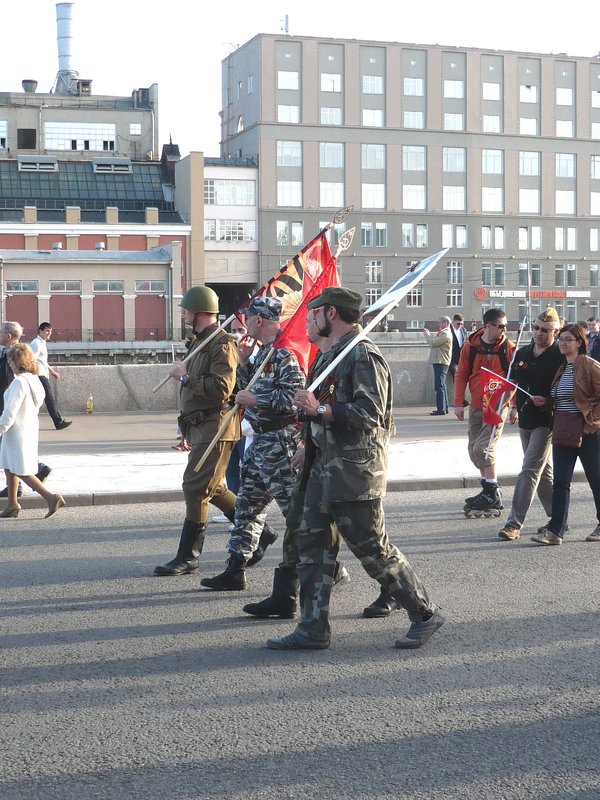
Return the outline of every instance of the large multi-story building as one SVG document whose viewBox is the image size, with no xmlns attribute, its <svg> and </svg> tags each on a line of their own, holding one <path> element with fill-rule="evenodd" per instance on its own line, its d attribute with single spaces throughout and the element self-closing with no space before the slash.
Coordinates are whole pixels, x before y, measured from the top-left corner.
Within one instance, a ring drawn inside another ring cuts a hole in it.
<svg viewBox="0 0 600 800">
<path fill-rule="evenodd" d="M 437 46 L 260 34 L 222 61 L 222 157 L 252 157 L 259 163 L 258 195 L 259 280 L 264 280 L 343 206 L 355 207 L 343 227 L 357 227 L 353 243 L 340 260 L 343 283 L 364 293 L 369 304 L 424 255 L 449 246 L 447 257 L 395 310 L 389 327 L 416 328 L 445 314 L 460 313 L 477 322 L 489 306 L 502 306 L 513 323 L 551 303 L 571 322 L 598 313 L 600 248 L 600 59 Z"/>
</svg>

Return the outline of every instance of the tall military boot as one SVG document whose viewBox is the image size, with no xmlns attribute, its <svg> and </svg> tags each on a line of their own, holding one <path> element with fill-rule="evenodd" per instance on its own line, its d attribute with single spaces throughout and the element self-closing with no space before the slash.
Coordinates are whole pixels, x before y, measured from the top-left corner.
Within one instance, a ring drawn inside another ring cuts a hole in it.
<svg viewBox="0 0 600 800">
<path fill-rule="evenodd" d="M 278 537 L 278 533 L 274 530 L 266 523 L 260 536 L 259 543 L 252 556 L 247 563 L 248 568 L 258 564 L 263 558 L 267 547 L 276 541 Z"/>
<path fill-rule="evenodd" d="M 253 616 L 261 618 L 277 617 L 283 619 L 291 619 L 296 617 L 297 611 L 297 598 L 299 587 L 299 583 L 295 567 L 279 567 L 275 569 L 271 596 L 260 602 L 247 604 L 243 608 L 244 612 Z"/>
<path fill-rule="evenodd" d="M 238 591 L 246 589 L 245 568 L 246 564 L 246 560 L 243 555 L 232 553 L 229 558 L 227 567 L 224 572 L 212 578 L 205 578 L 201 580 L 201 585 L 212 590 L 221 591 Z"/>
<path fill-rule="evenodd" d="M 202 523 L 197 523 L 186 518 L 184 522 L 176 557 L 166 564 L 162 566 L 155 567 L 154 574 L 158 576 L 176 576 L 190 573 L 198 569 L 199 563 L 199 558 L 204 544 L 206 524 Z"/>
</svg>

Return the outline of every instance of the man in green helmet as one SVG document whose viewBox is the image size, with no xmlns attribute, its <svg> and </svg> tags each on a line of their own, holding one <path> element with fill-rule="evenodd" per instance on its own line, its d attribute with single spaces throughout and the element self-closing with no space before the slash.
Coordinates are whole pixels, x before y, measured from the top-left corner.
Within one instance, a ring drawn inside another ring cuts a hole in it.
<svg viewBox="0 0 600 800">
<path fill-rule="evenodd" d="M 207 286 L 195 286 L 187 291 L 180 304 L 184 321 L 192 330 L 194 336 L 188 353 L 199 352 L 187 363 L 175 361 L 169 371 L 170 377 L 180 383 L 180 412 L 179 424 L 183 436 L 191 447 L 182 485 L 186 507 L 186 513 L 177 553 L 174 559 L 163 566 L 156 566 L 154 575 L 165 576 L 181 575 L 198 570 L 198 559 L 203 547 L 210 501 L 233 521 L 236 497 L 226 486 L 225 473 L 232 448 L 240 437 L 239 417 L 235 415 L 200 470 L 195 473 L 194 468 L 221 427 L 224 416 L 232 406 L 238 360 L 235 342 L 223 331 L 218 331 L 207 344 L 207 339 L 217 331 L 218 295 Z"/>
</svg>

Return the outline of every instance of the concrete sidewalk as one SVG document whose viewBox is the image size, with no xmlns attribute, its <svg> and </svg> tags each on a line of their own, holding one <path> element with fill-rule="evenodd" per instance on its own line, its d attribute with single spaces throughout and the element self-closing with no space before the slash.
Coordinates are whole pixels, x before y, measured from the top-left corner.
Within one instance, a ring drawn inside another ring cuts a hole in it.
<svg viewBox="0 0 600 800">
<path fill-rule="evenodd" d="M 100 505 L 141 502 L 162 502 L 182 500 L 181 481 L 186 455 L 171 448 L 176 442 L 176 412 L 131 412 L 119 414 L 74 415 L 71 428 L 56 432 L 46 414 L 40 416 L 40 459 L 53 468 L 47 488 L 63 495 L 71 506 Z M 396 414 L 396 435 L 391 444 L 388 491 L 470 488 L 479 486 L 479 474 L 468 458 L 466 443 L 466 424 L 458 422 L 451 413 L 446 417 L 430 418 L 430 406 L 399 409 Z M 497 449 L 500 482 L 506 486 L 513 485 L 521 464 L 522 454 L 518 430 L 507 425 Z M 24 507 L 42 507 L 44 503 L 27 489 L 22 499 Z M 582 476 L 580 465 L 575 480 Z"/>
</svg>

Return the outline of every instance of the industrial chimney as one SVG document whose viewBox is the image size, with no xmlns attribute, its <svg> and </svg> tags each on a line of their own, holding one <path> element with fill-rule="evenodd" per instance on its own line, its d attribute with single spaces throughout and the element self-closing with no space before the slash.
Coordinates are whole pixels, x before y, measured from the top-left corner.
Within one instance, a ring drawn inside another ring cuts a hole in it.
<svg viewBox="0 0 600 800">
<path fill-rule="evenodd" d="M 56 3 L 57 17 L 57 38 L 59 67 L 52 93 L 64 95 L 78 95 L 78 81 L 79 73 L 71 69 L 72 41 L 72 9 L 73 3 Z"/>
<path fill-rule="evenodd" d="M 38 83 L 35 79 L 22 79 L 22 87 L 25 93 L 35 93 Z"/>
</svg>

